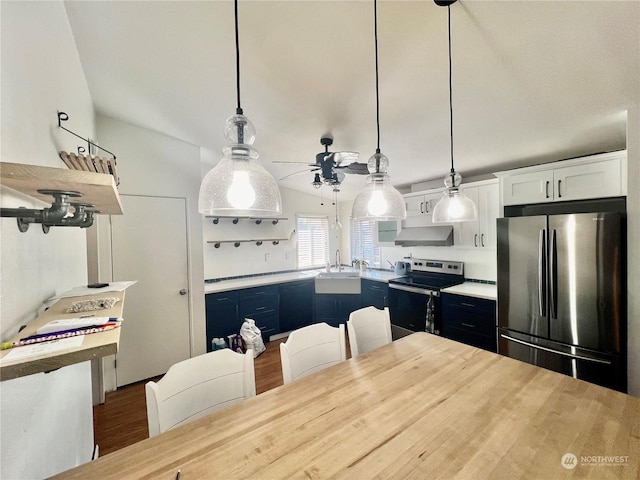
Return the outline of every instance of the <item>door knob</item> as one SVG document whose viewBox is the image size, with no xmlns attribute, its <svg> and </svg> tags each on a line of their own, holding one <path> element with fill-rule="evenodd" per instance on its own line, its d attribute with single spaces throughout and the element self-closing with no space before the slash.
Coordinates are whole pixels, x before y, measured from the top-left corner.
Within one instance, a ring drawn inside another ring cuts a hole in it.
<svg viewBox="0 0 640 480">
<path fill-rule="evenodd" d="M 185 295 L 187 294 L 187 290 L 185 289 L 181 289 L 179 292 L 180 295 Z"/>
</svg>

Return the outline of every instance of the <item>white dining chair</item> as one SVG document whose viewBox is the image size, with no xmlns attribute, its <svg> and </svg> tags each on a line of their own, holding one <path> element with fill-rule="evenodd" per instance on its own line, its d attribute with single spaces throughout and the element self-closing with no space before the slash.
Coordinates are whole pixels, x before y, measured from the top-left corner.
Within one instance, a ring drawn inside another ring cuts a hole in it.
<svg viewBox="0 0 640 480">
<path fill-rule="evenodd" d="M 340 324 L 339 327 L 332 327 L 325 323 L 316 323 L 291 332 L 286 342 L 280 344 L 280 350 L 284 384 L 288 383 L 346 360 L 346 346 L 344 324 Z"/>
<path fill-rule="evenodd" d="M 388 307 L 381 309 L 370 306 L 351 312 L 347 323 L 347 327 L 351 356 L 355 357 L 386 344 L 391 343 L 392 339 L 389 311 Z"/>
<path fill-rule="evenodd" d="M 249 350 L 244 354 L 235 352 L 230 349 L 223 349 L 214 351 L 173 364 L 158 383 L 151 381 L 146 384 L 146 396 L 149 433 L 151 437 L 237 403 L 256 395 L 253 351 Z"/>
</svg>

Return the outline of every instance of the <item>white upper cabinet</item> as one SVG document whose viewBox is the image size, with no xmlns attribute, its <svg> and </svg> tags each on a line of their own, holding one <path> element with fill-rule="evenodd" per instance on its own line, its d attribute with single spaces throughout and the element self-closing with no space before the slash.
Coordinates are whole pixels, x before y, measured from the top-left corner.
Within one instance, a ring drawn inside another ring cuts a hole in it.
<svg viewBox="0 0 640 480">
<path fill-rule="evenodd" d="M 462 185 L 462 190 L 475 204 L 478 210 L 478 220 L 470 222 L 459 222 L 454 224 L 454 246 L 459 247 L 484 248 L 496 248 L 496 220 L 499 216 L 500 207 L 499 204 L 499 188 L 498 179 Z"/>
<path fill-rule="evenodd" d="M 626 151 L 616 152 L 591 156 L 497 173 L 501 180 L 503 205 L 517 205 L 622 196 L 626 194 Z"/>
<path fill-rule="evenodd" d="M 407 219 L 403 222 L 403 226 L 407 227 L 418 226 L 427 226 L 433 224 L 432 219 L 433 209 L 442 196 L 442 189 L 438 189 L 417 193 L 413 193 L 404 195 L 407 214 Z"/>
</svg>

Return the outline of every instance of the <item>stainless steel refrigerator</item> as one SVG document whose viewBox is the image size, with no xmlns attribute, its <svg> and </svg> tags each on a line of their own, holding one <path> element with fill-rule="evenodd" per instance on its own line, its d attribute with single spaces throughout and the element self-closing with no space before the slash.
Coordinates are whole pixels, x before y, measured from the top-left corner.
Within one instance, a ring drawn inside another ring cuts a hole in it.
<svg viewBox="0 0 640 480">
<path fill-rule="evenodd" d="M 497 249 L 498 267 L 498 353 L 613 389 L 626 392 L 626 287 L 625 216 L 618 212 L 568 214 L 528 216 L 497 219 L 498 243 Z"/>
</svg>

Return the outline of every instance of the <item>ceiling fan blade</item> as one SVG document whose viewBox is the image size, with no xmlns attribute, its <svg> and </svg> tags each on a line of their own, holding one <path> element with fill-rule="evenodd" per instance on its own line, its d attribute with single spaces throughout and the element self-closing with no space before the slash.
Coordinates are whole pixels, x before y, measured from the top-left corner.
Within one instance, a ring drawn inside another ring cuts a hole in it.
<svg viewBox="0 0 640 480">
<path fill-rule="evenodd" d="M 359 153 L 350 151 L 341 151 L 339 152 L 335 152 L 333 155 L 334 162 L 338 165 L 342 163 L 353 162 L 357 161 L 359 157 Z"/>
<path fill-rule="evenodd" d="M 360 175 L 368 175 L 369 173 L 367 164 L 354 162 L 342 168 L 346 173 Z"/>
<path fill-rule="evenodd" d="M 307 169 L 301 170 L 287 175 L 279 179 L 279 181 L 281 181 L 289 177 L 305 172 L 313 172 L 319 170 L 318 168 L 312 169 Z"/>
</svg>

